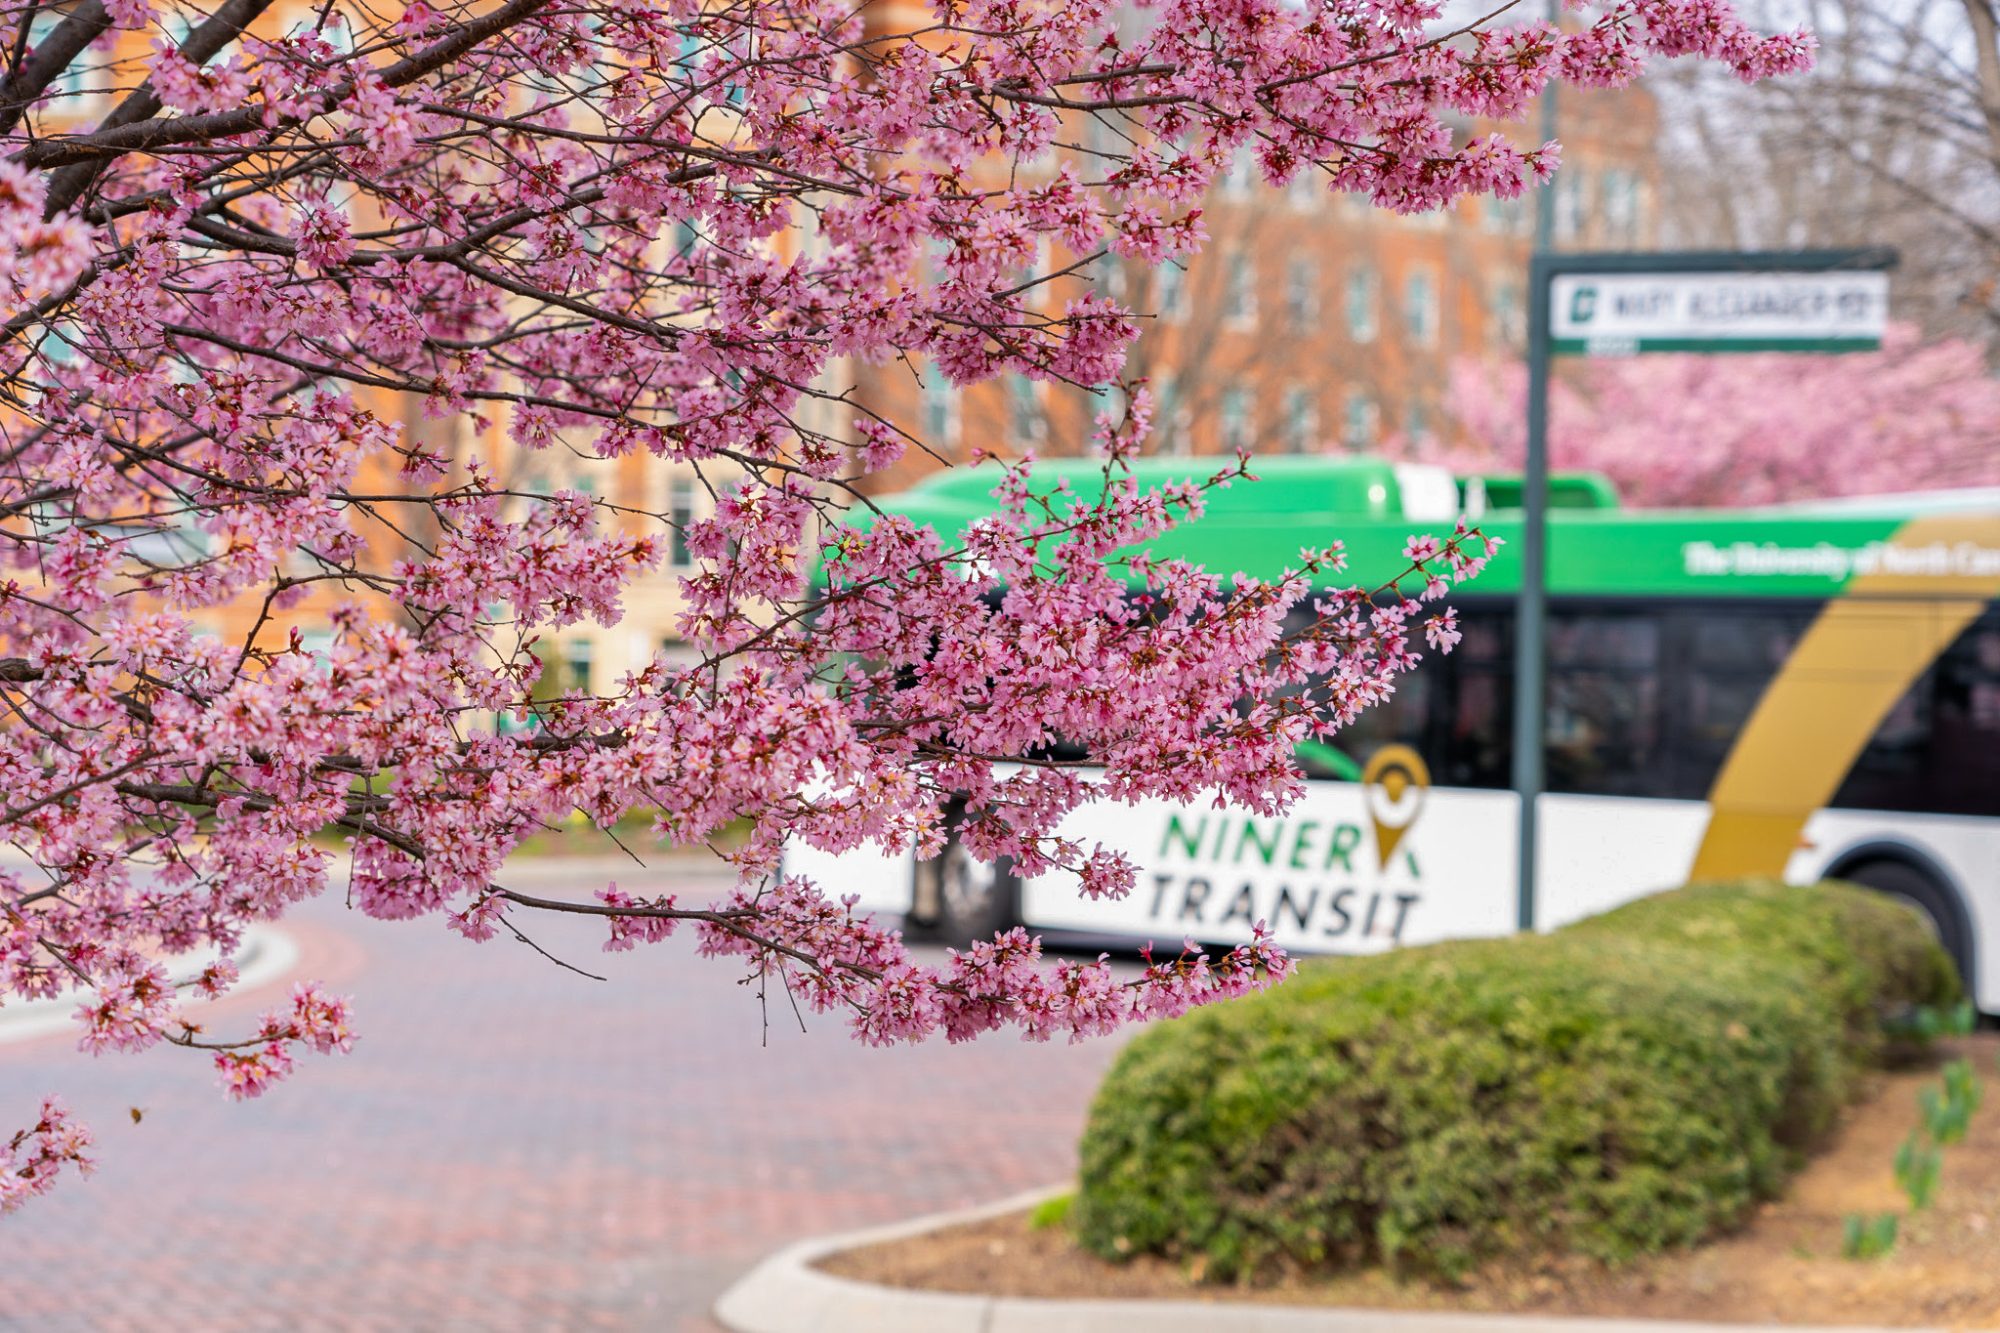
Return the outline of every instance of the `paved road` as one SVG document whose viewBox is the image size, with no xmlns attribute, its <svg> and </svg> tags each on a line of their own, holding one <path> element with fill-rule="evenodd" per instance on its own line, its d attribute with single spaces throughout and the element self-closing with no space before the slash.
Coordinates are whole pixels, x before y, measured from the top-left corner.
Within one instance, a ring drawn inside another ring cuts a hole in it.
<svg viewBox="0 0 2000 1333">
<path fill-rule="evenodd" d="M 337 900 L 312 904 L 295 918 L 302 971 L 355 995 L 361 1038 L 351 1056 L 305 1059 L 297 1077 L 253 1103 L 227 1104 L 197 1059 L 176 1049 L 93 1060 L 76 1054 L 67 1035 L 0 1046 L 0 1125 L 20 1122 L 42 1091 L 59 1090 L 98 1131 L 101 1171 L 0 1222 L 0 1325 L 40 1329 L 710 1328 L 705 1312 L 725 1285 L 773 1247 L 804 1236 L 984 1201 L 1064 1177 L 1091 1092 L 1116 1042 L 1035 1046 L 1010 1038 L 879 1052 L 857 1046 L 834 1020 L 814 1020 L 806 1033 L 774 1003 L 767 1038 L 757 1001 L 727 964 L 695 959 L 688 940 L 607 956 L 587 923 L 544 923 L 539 942 L 612 978 L 599 984 L 560 970 L 509 940 L 471 946 L 433 922 L 380 923 L 343 910 Z M 235 1003 L 243 1021 L 282 992 L 270 990 Z M 542 867 L 536 880 L 560 888 L 560 867 Z M 701 868 L 678 874 L 685 893 Z"/>
</svg>

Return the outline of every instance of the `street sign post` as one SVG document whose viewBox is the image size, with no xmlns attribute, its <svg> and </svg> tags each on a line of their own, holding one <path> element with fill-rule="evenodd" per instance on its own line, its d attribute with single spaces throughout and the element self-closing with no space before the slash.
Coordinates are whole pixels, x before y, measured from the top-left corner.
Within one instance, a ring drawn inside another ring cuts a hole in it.
<svg viewBox="0 0 2000 1333">
<path fill-rule="evenodd" d="M 1885 248 L 1806 252 L 1711 252 L 1556 254 L 1540 243 L 1530 262 L 1527 431 L 1523 486 L 1522 581 L 1516 620 L 1513 782 L 1519 798 L 1517 925 L 1523 932 L 1535 929 L 1538 850 L 1537 798 L 1542 793 L 1546 702 L 1546 524 L 1548 387 L 1551 359 L 1557 355 L 1771 352 L 1834 353 L 1877 349 L 1888 318 L 1888 275 L 1897 255 Z"/>
<path fill-rule="evenodd" d="M 1568 271 L 1551 275 L 1551 350 L 1554 354 L 1619 355 L 1659 352 L 1839 352 L 1879 348 L 1888 300 L 1888 274 L 1882 270 L 1817 272 L 1621 272 Z"/>
</svg>

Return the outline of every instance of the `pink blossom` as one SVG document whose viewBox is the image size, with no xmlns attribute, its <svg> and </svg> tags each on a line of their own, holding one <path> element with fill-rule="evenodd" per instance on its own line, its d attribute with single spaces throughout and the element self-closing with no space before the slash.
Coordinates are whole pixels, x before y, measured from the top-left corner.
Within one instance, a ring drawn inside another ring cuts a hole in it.
<svg viewBox="0 0 2000 1333">
<path fill-rule="evenodd" d="M 63 1167 L 68 1166 L 87 1176 L 96 1165 L 86 1152 L 94 1140 L 90 1130 L 72 1119 L 59 1098 L 45 1098 L 37 1122 L 0 1143 L 0 1216 L 15 1211 L 29 1200 L 50 1190 Z"/>
<path fill-rule="evenodd" d="M 220 1085 L 232 1100 L 248 1100 L 262 1095 L 270 1086 L 292 1073 L 293 1061 L 281 1043 L 271 1042 L 258 1049 L 250 1051 L 224 1051 L 216 1053 L 213 1060 Z"/>
<path fill-rule="evenodd" d="M 308 205 L 300 211 L 295 234 L 299 257 L 307 263 L 321 269 L 331 269 L 345 262 L 352 254 L 355 247 L 351 235 L 351 224 L 344 212 L 325 203 Z"/>
<path fill-rule="evenodd" d="M 78 1048 L 95 1055 L 106 1050 L 141 1051 L 162 1038 L 174 991 L 162 966 L 148 963 L 134 953 L 124 950 L 116 960 L 107 962 L 104 976 L 97 982 L 93 996 L 75 1012 L 84 1029 Z"/>
<path fill-rule="evenodd" d="M 181 48 L 161 40 L 155 40 L 150 82 L 164 105 L 189 113 L 217 111 L 241 106 L 250 91 L 250 81 L 240 59 L 233 57 L 222 65 L 198 66 L 183 55 Z"/>
<path fill-rule="evenodd" d="M 129 30 L 143 29 L 151 24 L 153 9 L 151 0 L 106 0 L 105 8 L 117 28 Z"/>
<path fill-rule="evenodd" d="M 675 897 L 671 895 L 648 901 L 635 898 L 619 890 L 613 883 L 597 892 L 597 898 L 609 907 L 639 909 L 635 914 L 614 914 L 606 918 L 610 933 L 602 947 L 607 952 L 626 952 L 641 943 L 656 943 L 672 936 L 677 922 L 671 916 L 639 914 L 645 912 L 670 912 L 675 906 Z"/>
<path fill-rule="evenodd" d="M 1300 797 L 1299 739 L 1336 735 L 1458 635 L 1446 598 L 1499 549 L 1473 526 L 1408 542 L 1401 567 L 1352 573 L 1334 534 L 1261 579 L 1142 554 L 1161 534 L 1201 519 L 1212 490 L 1257 483 L 1246 459 L 1156 487 L 1133 480 L 1156 407 L 1124 362 L 1144 318 L 1093 284 L 1084 261 L 1105 252 L 1168 263 L 1204 247 L 1203 197 L 1240 153 L 1273 183 L 1303 177 L 1403 212 L 1526 190 L 1556 170 L 1559 150 L 1516 126 L 1467 138 L 1462 118 L 1517 119 L 1550 81 L 1622 84 L 1658 55 L 1697 55 L 1751 78 L 1802 66 L 1810 40 L 1754 34 L 1722 0 L 1617 0 L 1565 24 L 1489 25 L 1439 43 L 1434 0 L 1167 0 L 1145 9 L 969 0 L 940 31 L 866 31 L 848 3 L 513 6 L 427 0 L 378 18 L 355 6 L 270 36 L 203 26 L 142 62 L 164 114 L 92 136 L 29 113 L 0 138 L 0 299 L 9 303 L 0 668 L 0 836 L 34 871 L 0 871 L 0 1003 L 72 995 L 85 1050 L 201 1050 L 230 1097 L 247 1098 L 356 1039 L 348 1001 L 307 983 L 251 1025 L 179 1004 L 234 989 L 224 954 L 340 877 L 356 909 L 386 920 L 433 918 L 478 941 L 547 909 L 601 917 L 606 949 L 693 953 L 851 1025 L 860 1041 L 1083 1038 L 1276 983 L 1291 966 L 1266 936 L 1212 956 L 1191 945 L 1122 979 L 1103 962 L 1051 961 L 1019 930 L 925 963 L 890 929 L 777 867 L 784 847 L 964 853 L 1112 898 L 1132 891 L 1131 850 L 1064 837 L 1065 821 L 1097 804 L 1151 800 L 1214 803 L 1272 816 Z M 1030 457 L 989 464 L 962 526 L 941 532 L 872 512 L 869 495 L 942 442 L 845 389 L 850 365 L 892 366 L 970 387 L 1004 376 L 1126 395 L 1087 439 L 1051 441 L 1102 466 L 1093 482 L 1052 486 Z M 731 839 L 734 885 L 701 903 L 582 882 L 555 901 L 508 888 L 507 858 L 538 831 L 579 817 L 600 828 L 651 821 L 635 852 Z M 593 690 L 547 677 L 566 631 L 614 625 L 671 578 L 684 650 L 600 664 Z M 86 1163 L 87 1136 L 52 1104 L 0 1153 L 0 1209 Z M 143 0 L 108 0 L 119 27 L 154 24 Z M 1082 749 L 1092 770 L 1035 761 L 1057 741 Z M 664 478 L 695 486 L 692 517 Z"/>
</svg>

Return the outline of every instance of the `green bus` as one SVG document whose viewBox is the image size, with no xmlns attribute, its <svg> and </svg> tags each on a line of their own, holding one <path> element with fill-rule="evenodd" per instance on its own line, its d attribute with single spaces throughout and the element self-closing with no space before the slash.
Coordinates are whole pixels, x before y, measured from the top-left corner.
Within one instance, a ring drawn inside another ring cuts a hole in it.
<svg viewBox="0 0 2000 1333">
<path fill-rule="evenodd" d="M 1802 883 L 1838 876 L 1908 900 L 1927 914 L 1986 1013 L 2000 1009 L 2000 918 L 2000 490 L 1922 493 L 1732 510 L 1626 509 L 1602 477 L 1557 475 L 1548 532 L 1548 669 L 1537 927 L 1546 929 L 1692 878 L 1768 875 Z M 1064 833 L 1121 848 L 1140 866 L 1139 888 L 1122 902 L 1086 902 L 1061 875 L 1022 881 L 949 845 L 935 861 L 793 848 L 787 867 L 961 940 L 1008 925 L 1102 937 L 1239 942 L 1262 920 L 1293 950 L 1348 953 L 1515 929 L 1517 797 L 1510 787 L 1515 564 L 1505 549 L 1480 578 L 1453 592 L 1464 638 L 1452 654 L 1431 657 L 1330 746 L 1303 750 L 1309 793 L 1282 819 L 1159 802 L 1084 808 Z M 1446 530 L 1463 513 L 1494 537 L 1518 536 L 1520 480 L 1358 458 L 1257 459 L 1258 482 L 1211 493 L 1205 516 L 1156 540 L 1156 554 L 1273 577 L 1305 546 L 1345 541 L 1354 583 L 1393 576 L 1410 533 Z M 991 510 L 991 469 L 952 469 L 878 503 L 946 536 Z M 1094 460 L 1038 463 L 1036 490 L 1065 479 L 1082 495 L 1102 486 Z M 1216 460 L 1171 458 L 1137 464 L 1141 484 L 1212 475 Z"/>
</svg>

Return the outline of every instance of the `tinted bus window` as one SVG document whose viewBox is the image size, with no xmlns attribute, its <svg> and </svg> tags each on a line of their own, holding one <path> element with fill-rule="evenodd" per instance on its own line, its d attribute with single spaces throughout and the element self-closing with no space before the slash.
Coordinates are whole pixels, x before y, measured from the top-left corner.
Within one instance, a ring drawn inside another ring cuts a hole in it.
<svg viewBox="0 0 2000 1333">
<path fill-rule="evenodd" d="M 1364 710 L 1359 716 L 1323 743 L 1337 750 L 1359 768 L 1383 745 L 1400 741 L 1425 753 L 1425 735 L 1432 709 L 1436 674 L 1432 668 L 1434 657 L 1429 653 L 1419 670 L 1396 677 L 1393 694 Z M 1341 770 L 1323 762 L 1308 751 L 1302 751 L 1298 760 L 1307 779 L 1337 779 L 1352 775 L 1353 769 Z M 1309 603 L 1292 609 L 1284 624 L 1285 634 L 1294 636 L 1306 634 L 1318 618 Z M 1280 690 L 1280 697 L 1297 695 L 1303 687 L 1294 685 Z M 1323 689 L 1324 677 L 1317 677 L 1313 689 Z"/>
<path fill-rule="evenodd" d="M 1423 752 L 1432 769 L 1433 781 L 1444 786 L 1492 789 L 1507 788 L 1511 783 L 1512 664 L 1513 640 L 1511 611 L 1500 607 L 1459 606 L 1462 640 L 1448 656 L 1426 662 L 1419 670 L 1434 669 L 1440 682 L 1433 696 L 1432 724 Z"/>
<path fill-rule="evenodd" d="M 1692 800 L 1705 799 L 1737 738 L 1760 699 L 1805 632 L 1818 608 L 1814 606 L 1760 603 L 1753 606 L 1717 604 L 1676 608 L 1668 613 L 1669 667 L 1674 687 L 1669 705 L 1666 780 L 1659 795 Z"/>
<path fill-rule="evenodd" d="M 1428 746 L 1428 732 L 1434 708 L 1433 696 L 1447 692 L 1438 688 L 1440 673 L 1433 669 L 1434 658 L 1428 657 L 1415 671 L 1396 677 L 1393 695 L 1368 708 L 1338 734 L 1335 741 L 1361 764 L 1387 743 L 1403 743 L 1425 754 Z"/>
<path fill-rule="evenodd" d="M 1937 666 L 1933 720 L 1935 729 L 1931 773 L 1939 810 L 2000 816 L 2000 610 L 1991 609 L 1949 649 Z"/>
<path fill-rule="evenodd" d="M 1405 743 L 1423 755 L 1436 785 L 1502 790 L 1511 783 L 1512 612 L 1502 607 L 1457 602 L 1462 639 L 1450 654 L 1427 653 L 1417 671 L 1398 677 L 1394 695 L 1366 711 L 1332 739 L 1335 746 L 1363 766 L 1382 745 Z"/>
<path fill-rule="evenodd" d="M 1656 611 L 1602 611 L 1554 608 L 1550 617 L 1547 723 L 1547 789 L 1553 792 L 1622 795 L 1657 795 L 1663 783 L 1661 681 L 1662 616 Z"/>
<path fill-rule="evenodd" d="M 1966 630 L 1890 711 L 1832 800 L 1835 807 L 1892 811 L 1914 811 L 1974 815 L 2000 815 L 2000 613 L 1990 610 Z"/>
</svg>

